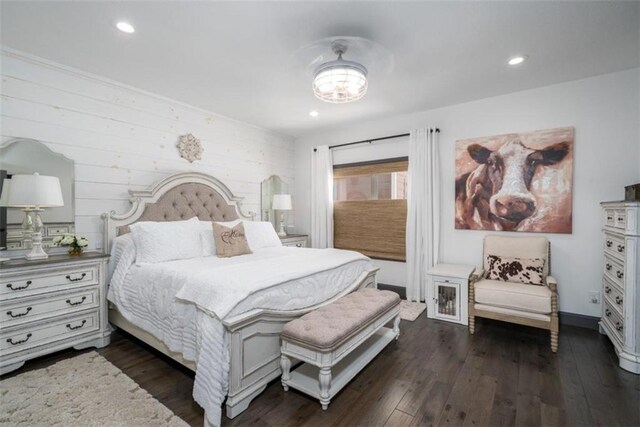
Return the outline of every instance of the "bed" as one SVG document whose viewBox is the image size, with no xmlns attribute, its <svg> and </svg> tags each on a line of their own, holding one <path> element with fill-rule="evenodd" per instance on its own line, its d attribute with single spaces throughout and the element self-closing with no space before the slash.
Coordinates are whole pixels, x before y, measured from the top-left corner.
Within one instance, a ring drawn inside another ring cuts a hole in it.
<svg viewBox="0 0 640 427">
<path fill-rule="evenodd" d="M 168 277 L 180 269 L 216 268 L 216 259 L 205 259 L 171 264 L 153 269 L 128 269 L 125 277 L 117 276 L 119 281 L 128 281 L 134 284 L 119 287 L 130 293 L 115 291 L 116 285 L 110 287 L 109 321 L 116 327 L 120 328 L 197 373 L 193 397 L 206 409 L 205 424 L 217 425 L 220 421 L 220 404 L 226 396 L 226 414 L 231 419 L 246 409 L 252 400 L 265 389 L 268 383 L 280 375 L 280 332 L 287 322 L 358 289 L 365 287 L 376 287 L 376 268 L 373 264 L 357 262 L 314 275 L 297 281 L 290 281 L 251 294 L 219 317 L 185 301 L 175 302 L 171 292 L 159 293 L 162 298 L 141 284 L 145 281 L 144 277 Z M 124 241 L 130 225 L 140 221 L 179 221 L 195 216 L 202 221 L 252 220 L 251 216 L 244 214 L 241 208 L 241 199 L 234 196 L 224 184 L 215 178 L 201 173 L 189 172 L 172 175 L 145 191 L 131 191 L 131 209 L 122 215 L 112 211 L 103 215 L 105 222 L 104 238 L 106 251 L 111 252 L 113 242 Z M 283 248 L 272 248 L 248 257 L 254 267 L 272 264 L 278 269 L 279 259 L 295 263 L 297 258 L 311 260 L 313 249 Z M 226 384 L 222 389 L 211 384 L 214 378 L 224 377 Z M 193 333 L 178 337 L 171 336 L 180 327 Z M 144 306 L 136 301 L 153 301 L 159 308 Z M 173 281 L 174 291 L 179 288 L 179 282 Z M 177 326 L 171 323 L 177 321 L 184 323 Z M 207 340 L 216 343 L 207 347 Z M 212 402 L 219 402 L 217 409 Z M 292 294 L 300 298 L 289 298 Z"/>
</svg>

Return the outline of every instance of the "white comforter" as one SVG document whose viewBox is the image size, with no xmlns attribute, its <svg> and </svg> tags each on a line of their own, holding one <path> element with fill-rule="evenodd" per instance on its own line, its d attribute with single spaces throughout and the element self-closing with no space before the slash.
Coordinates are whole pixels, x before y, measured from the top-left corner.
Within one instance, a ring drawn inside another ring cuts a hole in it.
<svg viewBox="0 0 640 427">
<path fill-rule="evenodd" d="M 135 248 L 131 254 L 131 245 L 124 238 L 113 247 L 110 268 L 111 276 L 108 299 L 115 304 L 125 318 L 153 335 L 166 344 L 172 351 L 181 353 L 185 359 L 195 361 L 197 366 L 193 397 L 205 410 L 208 421 L 214 425 L 220 425 L 221 406 L 228 389 L 229 358 L 227 334 L 221 321 L 257 308 L 280 310 L 300 309 L 326 301 L 356 281 L 372 265 L 369 259 L 355 252 L 326 249 L 321 250 L 279 247 L 261 249 L 253 254 L 231 258 L 206 257 L 155 264 L 135 265 Z"/>
</svg>

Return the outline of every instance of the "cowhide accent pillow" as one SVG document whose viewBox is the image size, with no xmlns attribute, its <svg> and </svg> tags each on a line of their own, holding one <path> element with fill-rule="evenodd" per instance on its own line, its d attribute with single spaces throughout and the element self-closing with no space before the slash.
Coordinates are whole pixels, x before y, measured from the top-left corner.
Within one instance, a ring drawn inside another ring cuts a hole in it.
<svg viewBox="0 0 640 427">
<path fill-rule="evenodd" d="M 545 260 L 536 258 L 522 258 L 506 257 L 494 255 L 487 255 L 488 267 L 488 274 L 487 278 L 491 280 L 497 280 L 543 286 L 544 282 L 543 272 Z"/>
<path fill-rule="evenodd" d="M 213 221 L 213 228 L 216 250 L 216 254 L 221 257 L 231 257 L 246 254 L 251 254 L 252 252 L 249 247 L 244 228 L 244 224 L 240 223 L 232 227 L 227 227 Z"/>
</svg>

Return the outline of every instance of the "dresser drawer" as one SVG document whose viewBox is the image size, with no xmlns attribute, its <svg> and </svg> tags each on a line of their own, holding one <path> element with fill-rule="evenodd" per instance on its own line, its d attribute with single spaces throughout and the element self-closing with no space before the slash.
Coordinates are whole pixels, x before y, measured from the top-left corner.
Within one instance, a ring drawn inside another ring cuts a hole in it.
<svg viewBox="0 0 640 427">
<path fill-rule="evenodd" d="M 613 333 L 620 342 L 624 342 L 624 323 L 621 316 L 617 312 L 609 303 L 605 298 L 604 320 L 607 325 L 609 330 Z"/>
<path fill-rule="evenodd" d="M 626 220 L 627 222 L 626 211 L 623 209 L 619 210 L 615 210 L 615 220 L 614 227 L 624 229 L 626 229 Z"/>
<path fill-rule="evenodd" d="M 91 308 L 97 308 L 99 304 L 99 290 L 97 286 L 93 286 L 88 288 L 72 292 L 53 294 L 43 297 L 22 298 L 18 301 L 9 301 L 0 305 L 0 318 L 3 328 L 9 328 L 55 316 L 64 315 Z"/>
<path fill-rule="evenodd" d="M 306 240 L 306 239 L 302 240 L 297 240 L 293 241 L 283 242 L 283 246 L 292 247 L 305 248 L 307 247 Z"/>
<path fill-rule="evenodd" d="M 75 268 L 61 269 L 56 272 L 48 271 L 50 272 L 25 274 L 10 278 L 4 278 L 0 279 L 0 300 L 5 300 L 20 296 L 34 295 L 55 290 L 53 287 L 67 285 L 67 288 L 72 287 L 84 286 L 97 283 L 98 274 L 96 265 L 81 268 L 77 267 Z"/>
<path fill-rule="evenodd" d="M 604 263 L 604 271 L 605 277 L 622 288 L 624 290 L 624 267 L 622 262 L 607 254 L 605 254 Z"/>
<path fill-rule="evenodd" d="M 623 237 L 612 233 L 605 232 L 604 247 L 605 252 L 618 258 L 624 259 L 626 249 L 625 245 L 625 241 Z"/>
<path fill-rule="evenodd" d="M 70 338 L 80 335 L 96 331 L 99 329 L 98 309 L 91 312 L 69 317 L 65 319 L 56 319 L 52 321 L 35 325 L 28 325 L 18 330 L 9 332 L 0 331 L 0 351 L 5 355 L 23 351 L 43 345 Z"/>
<path fill-rule="evenodd" d="M 603 222 L 604 220 L 604 225 L 607 226 L 614 227 L 615 225 L 615 220 L 616 216 L 615 213 L 615 209 L 604 209 L 604 217 Z"/>
<path fill-rule="evenodd" d="M 624 310 L 624 298 L 622 292 L 615 285 L 610 282 L 605 278 L 604 281 L 603 290 L 605 298 L 612 307 L 617 310 L 619 315 L 623 318 Z"/>
</svg>

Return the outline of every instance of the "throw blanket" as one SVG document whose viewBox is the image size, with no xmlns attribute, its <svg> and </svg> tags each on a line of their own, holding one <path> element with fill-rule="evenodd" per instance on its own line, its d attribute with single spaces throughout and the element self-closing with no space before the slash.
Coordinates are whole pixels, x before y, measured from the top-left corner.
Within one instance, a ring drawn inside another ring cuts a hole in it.
<svg viewBox="0 0 640 427">
<path fill-rule="evenodd" d="M 309 249 L 297 248 L 292 252 L 289 248 L 271 248 L 261 252 L 265 257 L 254 257 L 247 259 L 240 265 L 207 265 L 202 268 L 183 275 L 184 284 L 175 297 L 193 303 L 203 310 L 223 320 L 241 301 L 256 292 L 294 280 L 339 267 L 354 261 L 368 259 L 358 252 L 333 249 Z M 275 259 L 277 259 L 277 268 L 273 268 Z"/>
</svg>

